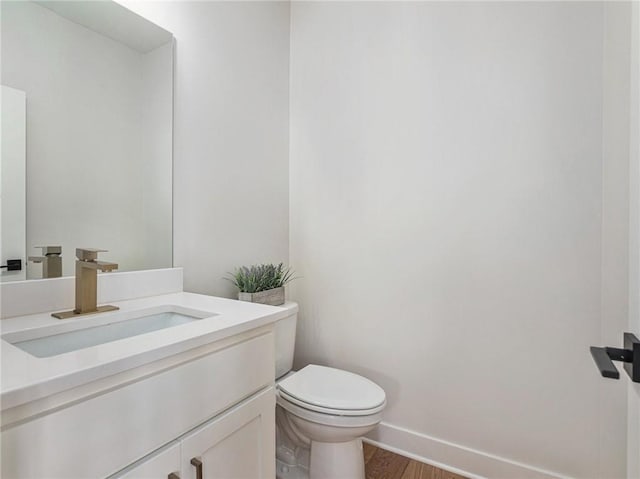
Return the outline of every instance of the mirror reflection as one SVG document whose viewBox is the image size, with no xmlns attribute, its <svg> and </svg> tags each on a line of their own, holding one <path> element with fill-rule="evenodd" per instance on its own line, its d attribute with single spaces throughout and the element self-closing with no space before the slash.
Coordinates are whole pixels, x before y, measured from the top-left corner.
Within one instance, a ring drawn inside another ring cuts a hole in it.
<svg viewBox="0 0 640 479">
<path fill-rule="evenodd" d="M 33 279 L 58 274 L 57 261 L 63 276 L 74 276 L 75 248 L 103 248 L 101 259 L 118 263 L 120 272 L 172 266 L 172 144 L 173 38 L 170 33 L 111 1 L 24 2 L 1 3 L 2 165 L 2 265 L 10 258 L 22 258 L 23 270 L 19 272 L 2 270 L 2 280 Z M 11 201 L 4 195 L 11 192 Z"/>
</svg>

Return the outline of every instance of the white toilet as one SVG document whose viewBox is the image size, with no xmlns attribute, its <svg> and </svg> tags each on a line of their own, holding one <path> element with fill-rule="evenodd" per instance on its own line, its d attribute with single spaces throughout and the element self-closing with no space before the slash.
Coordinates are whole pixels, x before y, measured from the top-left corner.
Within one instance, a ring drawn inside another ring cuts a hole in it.
<svg viewBox="0 0 640 479">
<path fill-rule="evenodd" d="M 296 372 L 291 372 L 293 358 L 298 305 L 289 302 L 282 306 L 291 311 L 291 315 L 275 324 L 276 345 L 277 433 L 276 443 L 277 479 L 365 479 L 361 437 L 374 428 L 381 420 L 386 401 L 384 390 L 371 381 L 359 375 L 338 369 L 315 365 L 309 365 Z"/>
</svg>

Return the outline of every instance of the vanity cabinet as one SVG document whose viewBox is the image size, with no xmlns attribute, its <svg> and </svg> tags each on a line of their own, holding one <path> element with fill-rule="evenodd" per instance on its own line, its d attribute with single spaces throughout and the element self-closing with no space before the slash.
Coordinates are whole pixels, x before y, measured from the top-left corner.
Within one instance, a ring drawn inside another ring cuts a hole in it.
<svg viewBox="0 0 640 479">
<path fill-rule="evenodd" d="M 254 478 L 274 478 L 275 439 L 274 346 L 272 326 L 260 328 L 159 360 L 78 388 L 77 394 L 67 391 L 59 398 L 48 398 L 43 404 L 22 406 L 31 414 L 28 418 L 19 411 L 3 411 L 2 442 L 2 479 L 75 479 L 115 477 L 131 479 L 152 478 L 167 478 L 170 473 L 177 471 L 182 479 L 199 479 L 191 462 L 192 457 L 202 461 L 203 478 L 249 477 Z M 38 408 L 47 410 L 31 415 Z"/>
</svg>

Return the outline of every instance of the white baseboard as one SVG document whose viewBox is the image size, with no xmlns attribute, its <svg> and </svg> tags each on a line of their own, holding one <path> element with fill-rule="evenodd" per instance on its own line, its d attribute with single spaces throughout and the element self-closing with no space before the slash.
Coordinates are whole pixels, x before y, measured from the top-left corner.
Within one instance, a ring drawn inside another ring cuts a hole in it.
<svg viewBox="0 0 640 479">
<path fill-rule="evenodd" d="M 416 460 L 474 479 L 568 479 L 566 476 L 525 464 L 428 436 L 421 433 L 382 422 L 371 434 L 364 438 L 365 442 L 371 443 L 377 446 Z"/>
</svg>

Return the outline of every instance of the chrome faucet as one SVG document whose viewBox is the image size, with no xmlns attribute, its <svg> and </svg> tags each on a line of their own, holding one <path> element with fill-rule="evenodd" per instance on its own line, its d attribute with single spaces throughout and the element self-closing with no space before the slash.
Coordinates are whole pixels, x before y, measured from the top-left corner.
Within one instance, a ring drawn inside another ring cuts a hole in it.
<svg viewBox="0 0 640 479">
<path fill-rule="evenodd" d="M 98 270 L 105 272 L 113 271 L 118 268 L 118 264 L 109 262 L 97 261 L 98 253 L 108 251 L 106 250 L 87 248 L 76 248 L 76 255 L 75 300 L 75 310 L 51 314 L 58 319 L 64 319 L 86 314 L 117 310 L 120 308 L 110 305 L 97 307 L 97 274 Z"/>
<path fill-rule="evenodd" d="M 56 278 L 62 276 L 62 261 L 61 254 L 62 250 L 61 246 L 35 246 L 35 248 L 42 248 L 42 256 L 29 256 L 28 260 L 35 263 L 42 263 L 42 278 Z"/>
</svg>

